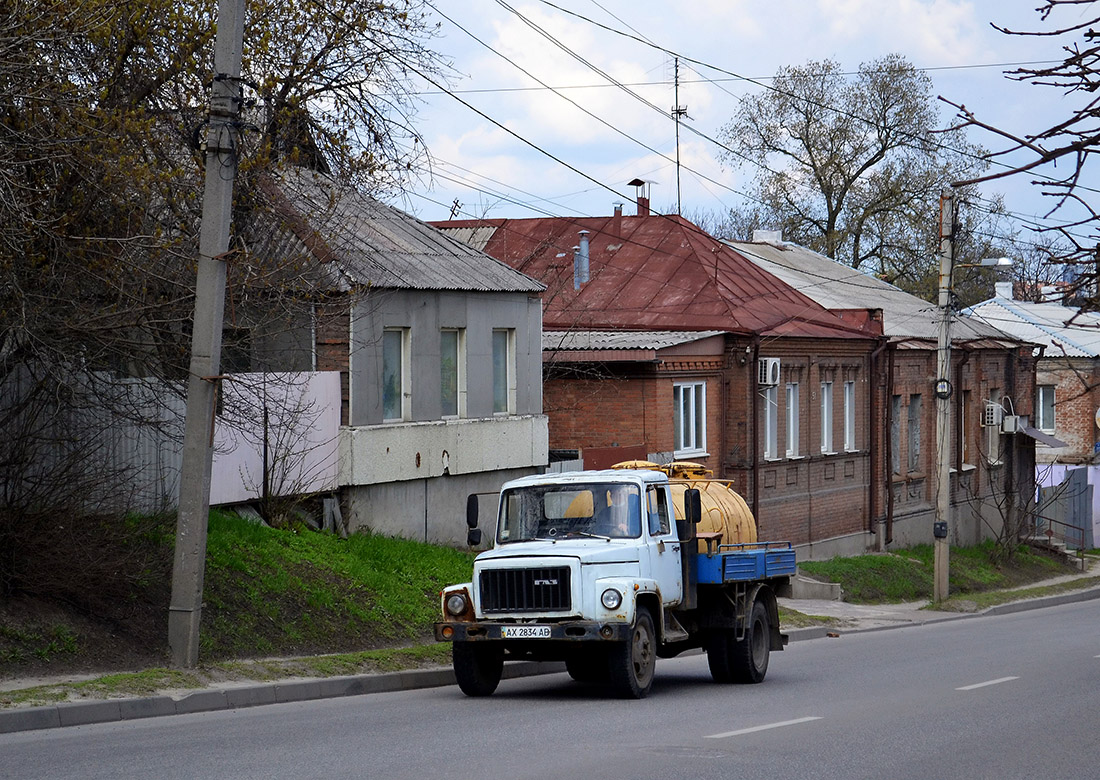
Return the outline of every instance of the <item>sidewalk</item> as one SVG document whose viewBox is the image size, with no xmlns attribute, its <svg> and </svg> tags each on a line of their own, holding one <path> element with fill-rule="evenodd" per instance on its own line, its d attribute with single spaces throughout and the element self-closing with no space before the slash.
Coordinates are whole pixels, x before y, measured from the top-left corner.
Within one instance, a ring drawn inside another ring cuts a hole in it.
<svg viewBox="0 0 1100 780">
<path fill-rule="evenodd" d="M 95 701 L 67 701 L 51 705 L 0 710 L 0 734 L 178 714 L 214 711 L 279 703 L 446 686 L 456 683 L 450 667 L 433 668 L 320 679 L 296 679 L 216 685 L 201 690 L 167 691 L 155 696 L 114 698 Z M 928 602 L 879 605 L 859 605 L 836 601 L 800 599 L 780 599 L 780 606 L 806 614 L 834 618 L 832 625 L 787 630 L 791 643 L 858 632 L 882 630 L 1022 611 L 1100 598 L 1099 586 L 1052 596 L 1014 601 L 977 612 L 945 612 L 922 609 Z M 504 679 L 562 672 L 565 664 L 520 662 L 505 664 Z M 1086 577 L 1088 572 L 1025 586 L 1031 588 Z M 7 684 L 4 689 L 17 690 L 17 684 Z"/>
</svg>

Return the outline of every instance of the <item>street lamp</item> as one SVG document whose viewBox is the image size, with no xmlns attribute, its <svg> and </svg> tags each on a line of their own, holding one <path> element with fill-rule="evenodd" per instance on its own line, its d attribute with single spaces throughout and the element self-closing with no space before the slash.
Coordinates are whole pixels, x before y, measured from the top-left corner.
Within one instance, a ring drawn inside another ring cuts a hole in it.
<svg viewBox="0 0 1100 780">
<path fill-rule="evenodd" d="M 950 380 L 950 337 L 952 278 L 955 265 L 953 261 L 953 237 L 955 218 L 954 192 L 949 190 L 941 195 L 939 303 L 941 317 L 937 355 L 937 376 L 934 392 L 937 408 L 937 494 L 935 518 L 933 527 L 934 547 L 934 602 L 941 602 L 947 597 L 949 589 L 950 479 L 950 399 L 953 390 Z M 959 264 L 959 267 L 1011 267 L 1014 261 L 1006 257 L 984 258 L 977 263 Z"/>
</svg>

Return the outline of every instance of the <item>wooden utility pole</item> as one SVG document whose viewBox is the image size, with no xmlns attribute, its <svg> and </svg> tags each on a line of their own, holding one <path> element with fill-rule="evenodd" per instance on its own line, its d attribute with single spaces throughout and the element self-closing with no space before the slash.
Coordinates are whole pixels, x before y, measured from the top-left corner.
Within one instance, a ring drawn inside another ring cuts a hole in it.
<svg viewBox="0 0 1100 780">
<path fill-rule="evenodd" d="M 955 220 L 955 204 L 953 190 L 944 190 L 940 200 L 940 243 L 939 306 L 941 316 L 937 357 L 937 377 L 935 390 L 937 417 L 936 433 L 937 489 L 934 528 L 934 601 L 939 602 L 947 597 L 949 589 L 950 480 L 950 398 L 953 392 L 951 381 L 951 348 L 950 335 L 952 280 L 954 257 L 953 239 Z"/>
<path fill-rule="evenodd" d="M 205 183 L 199 251 L 178 514 L 168 632 L 173 664 L 178 667 L 193 667 L 197 664 L 206 549 L 215 409 L 217 396 L 226 280 L 225 255 L 229 246 L 233 192 L 238 163 L 241 78 L 245 0 L 219 0 L 213 78 L 205 152 Z"/>
</svg>

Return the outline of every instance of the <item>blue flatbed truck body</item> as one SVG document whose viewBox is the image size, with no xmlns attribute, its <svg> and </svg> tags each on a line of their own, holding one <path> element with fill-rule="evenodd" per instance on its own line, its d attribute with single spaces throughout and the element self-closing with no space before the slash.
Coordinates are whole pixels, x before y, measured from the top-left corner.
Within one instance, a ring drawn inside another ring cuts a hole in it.
<svg viewBox="0 0 1100 780">
<path fill-rule="evenodd" d="M 795 552 L 789 542 L 761 542 L 741 544 L 719 545 L 717 552 L 697 553 L 697 583 L 701 585 L 746 582 L 794 575 L 796 568 Z"/>
</svg>

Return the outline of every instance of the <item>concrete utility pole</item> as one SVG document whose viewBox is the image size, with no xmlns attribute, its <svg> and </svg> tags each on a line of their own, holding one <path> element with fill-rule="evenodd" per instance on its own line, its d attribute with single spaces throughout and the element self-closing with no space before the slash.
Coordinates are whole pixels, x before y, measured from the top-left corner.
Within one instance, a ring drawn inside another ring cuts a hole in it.
<svg viewBox="0 0 1100 780">
<path fill-rule="evenodd" d="M 950 380 L 951 356 L 950 332 L 952 281 L 954 257 L 953 239 L 955 220 L 955 203 L 953 190 L 944 190 L 940 200 L 940 246 L 939 305 L 941 316 L 937 357 L 937 377 L 935 391 L 937 413 L 936 440 L 937 468 L 937 490 L 934 529 L 934 601 L 939 602 L 947 597 L 949 589 L 950 479 L 950 397 L 953 391 Z"/>
<path fill-rule="evenodd" d="M 175 667 L 194 667 L 197 662 L 207 535 L 215 408 L 219 374 L 226 277 L 225 255 L 229 244 L 233 191 L 237 170 L 239 145 L 237 120 L 241 101 L 241 73 L 245 0 L 220 0 L 219 4 L 212 90 L 205 153 L 205 184 L 200 238 L 190 365 L 168 637 Z"/>
</svg>

